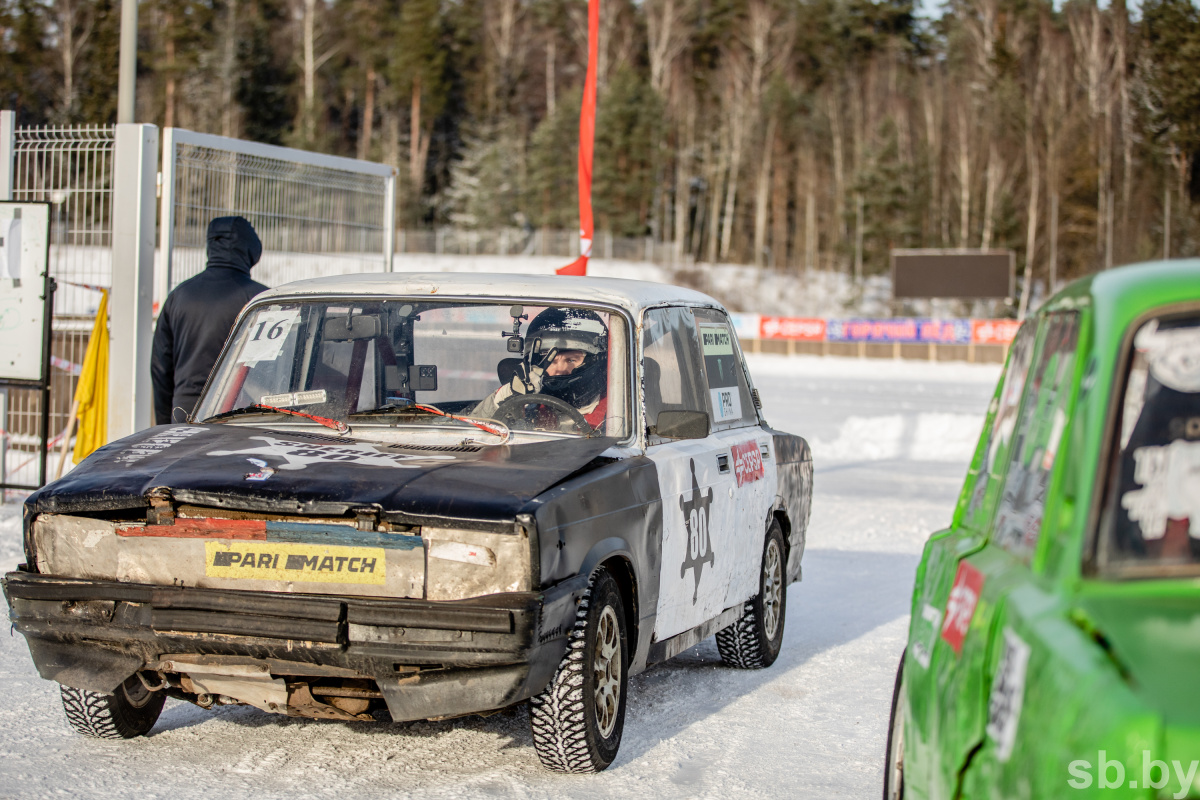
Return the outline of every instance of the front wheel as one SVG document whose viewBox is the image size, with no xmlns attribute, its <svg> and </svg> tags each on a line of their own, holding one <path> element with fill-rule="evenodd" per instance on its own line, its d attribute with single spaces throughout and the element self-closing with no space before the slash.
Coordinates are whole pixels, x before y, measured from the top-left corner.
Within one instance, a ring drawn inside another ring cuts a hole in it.
<svg viewBox="0 0 1200 800">
<path fill-rule="evenodd" d="M 904 709 L 905 698 L 902 684 L 904 660 L 904 654 L 902 654 L 895 679 L 886 751 L 883 792 L 883 800 L 901 800 L 904 796 Z"/>
<path fill-rule="evenodd" d="M 543 766 L 555 772 L 570 773 L 589 773 L 602 771 L 615 759 L 620 743 L 626 706 L 628 642 L 623 604 L 616 582 L 602 567 L 593 577 L 577 611 L 577 618 L 568 640 L 567 651 L 557 671 L 544 691 L 530 699 L 530 720 L 535 749 Z"/>
<path fill-rule="evenodd" d="M 77 732 L 91 737 L 109 739 L 129 739 L 146 734 L 157 721 L 165 702 L 165 696 L 160 692 L 150 692 L 135 674 L 128 679 L 111 694 L 106 694 L 60 685 L 63 708 L 68 721 Z"/>
<path fill-rule="evenodd" d="M 721 659 L 729 666 L 745 669 L 759 669 L 769 667 L 778 657 L 782 644 L 786 607 L 786 589 L 784 581 L 784 547 L 782 531 L 777 520 L 773 520 L 766 534 L 760 577 L 760 589 L 758 595 L 748 602 L 742 617 L 715 635 Z"/>
</svg>

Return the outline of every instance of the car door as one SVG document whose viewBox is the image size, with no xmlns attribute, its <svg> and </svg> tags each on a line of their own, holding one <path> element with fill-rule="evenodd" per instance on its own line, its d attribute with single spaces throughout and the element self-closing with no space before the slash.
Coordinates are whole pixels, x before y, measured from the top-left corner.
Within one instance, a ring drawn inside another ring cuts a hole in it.
<svg viewBox="0 0 1200 800">
<path fill-rule="evenodd" d="M 948 547 L 936 561 L 939 575 L 925 575 L 926 589 L 934 589 L 921 613 L 937 618 L 937 634 L 923 654 L 930 662 L 927 688 L 931 704 L 925 708 L 932 752 L 926 762 L 941 765 L 929 778 L 930 797 L 954 797 L 958 782 L 981 744 L 990 739 L 992 756 L 1006 761 L 1012 753 L 1030 647 L 1010 618 L 1006 602 L 1013 591 L 1039 582 L 1030 567 L 1040 539 L 1047 494 L 1075 398 L 1080 315 L 1073 311 L 1046 314 L 1036 333 L 1026 329 L 1016 360 L 1031 364 L 1022 377 L 1012 373 L 1013 383 L 1001 391 L 1002 398 L 984 462 L 986 476 L 975 482 L 973 495 L 961 521 L 960 533 L 945 538 Z"/>
<path fill-rule="evenodd" d="M 725 581 L 732 568 L 733 494 L 734 475 L 726 443 L 711 432 L 705 438 L 672 440 L 655 434 L 659 414 L 664 411 L 709 411 L 703 359 L 692 310 L 680 307 L 648 309 L 643 316 L 641 351 L 645 416 L 648 429 L 647 457 L 656 464 L 662 503 L 662 527 L 659 595 L 654 637 L 658 643 L 696 627 L 725 609 Z"/>
<path fill-rule="evenodd" d="M 723 609 L 750 600 L 758 591 L 762 552 L 768 516 L 773 510 L 778 483 L 771 436 L 762 430 L 735 333 L 727 316 L 717 309 L 696 309 L 694 313 L 704 363 L 705 387 L 718 448 L 718 470 L 732 474 L 732 480 L 724 483 L 731 502 L 727 518 L 728 559 L 714 573 L 725 582 Z"/>
</svg>

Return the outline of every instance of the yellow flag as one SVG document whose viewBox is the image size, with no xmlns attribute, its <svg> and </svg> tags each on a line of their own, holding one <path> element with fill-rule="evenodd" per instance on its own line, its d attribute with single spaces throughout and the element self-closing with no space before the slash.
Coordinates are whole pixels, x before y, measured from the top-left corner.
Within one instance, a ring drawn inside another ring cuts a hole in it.
<svg viewBox="0 0 1200 800">
<path fill-rule="evenodd" d="M 78 405 L 79 426 L 72 460 L 77 464 L 107 442 L 108 372 L 109 342 L 107 323 L 108 291 L 104 290 L 85 355 L 80 378 L 76 388 L 75 401 Z"/>
</svg>

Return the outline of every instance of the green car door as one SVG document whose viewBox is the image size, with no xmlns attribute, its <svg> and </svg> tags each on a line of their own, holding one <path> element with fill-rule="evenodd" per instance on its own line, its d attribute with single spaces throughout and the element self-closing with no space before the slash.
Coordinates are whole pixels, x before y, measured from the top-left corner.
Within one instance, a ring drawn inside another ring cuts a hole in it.
<svg viewBox="0 0 1200 800">
<path fill-rule="evenodd" d="M 906 797 L 952 798 L 959 790 L 959 778 L 991 729 L 997 736 L 1006 737 L 1002 716 L 989 719 L 989 686 L 1004 638 L 1005 601 L 1011 590 L 1030 581 L 1032 557 L 1037 549 L 1045 503 L 1057 453 L 1064 436 L 1077 382 L 1076 355 L 1081 327 L 1081 312 L 1073 310 L 1044 316 L 1024 326 L 1014 342 L 950 529 L 931 538 L 918 572 L 909 648 L 904 666 L 908 709 Z"/>
</svg>

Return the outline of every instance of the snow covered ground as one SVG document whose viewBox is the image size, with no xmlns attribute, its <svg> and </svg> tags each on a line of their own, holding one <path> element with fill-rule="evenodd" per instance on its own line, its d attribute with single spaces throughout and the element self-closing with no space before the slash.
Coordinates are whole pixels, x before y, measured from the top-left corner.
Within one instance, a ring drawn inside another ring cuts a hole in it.
<svg viewBox="0 0 1200 800">
<path fill-rule="evenodd" d="M 596 776 L 559 776 L 542 771 L 533 752 L 525 709 L 435 723 L 380 724 L 297 720 L 233 706 L 210 712 L 172 700 L 149 737 L 127 742 L 94 741 L 71 733 L 62 715 L 56 685 L 38 679 L 21 636 L 0 636 L 0 797 L 113 798 L 339 798 L 379 797 L 478 798 L 860 798 L 878 795 L 893 672 L 904 641 L 913 573 L 926 536 L 947 523 L 998 373 L 997 366 L 755 356 L 750 361 L 771 424 L 809 437 L 816 461 L 814 508 L 802 583 L 790 587 L 784 648 L 777 663 L 763 672 L 743 672 L 722 667 L 712 639 L 632 680 L 624 738 L 617 762 Z M 0 569 L 10 569 L 20 558 L 19 505 L 0 507 Z"/>
</svg>

